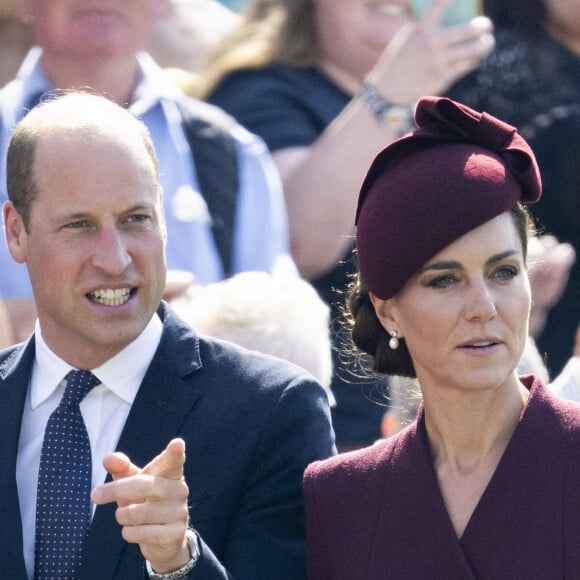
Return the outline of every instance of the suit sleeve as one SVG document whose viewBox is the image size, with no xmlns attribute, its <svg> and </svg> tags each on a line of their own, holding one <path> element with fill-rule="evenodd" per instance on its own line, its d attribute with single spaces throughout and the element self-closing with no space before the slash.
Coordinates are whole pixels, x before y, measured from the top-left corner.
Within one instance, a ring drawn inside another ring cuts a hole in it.
<svg viewBox="0 0 580 580">
<path fill-rule="evenodd" d="M 302 478 L 306 467 L 313 461 L 326 458 L 336 453 L 327 396 L 318 384 L 302 376 L 286 387 L 270 410 L 249 469 L 229 528 L 227 541 L 222 556 L 219 560 L 202 539 L 200 559 L 190 575 L 191 580 L 235 579 L 240 580 L 298 580 L 306 578 L 305 561 L 305 523 Z"/>
</svg>

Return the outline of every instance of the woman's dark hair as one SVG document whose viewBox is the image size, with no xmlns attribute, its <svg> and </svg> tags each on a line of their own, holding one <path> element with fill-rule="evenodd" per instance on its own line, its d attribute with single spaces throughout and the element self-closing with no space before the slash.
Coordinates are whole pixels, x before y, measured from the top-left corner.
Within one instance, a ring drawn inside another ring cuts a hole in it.
<svg viewBox="0 0 580 580">
<path fill-rule="evenodd" d="M 546 16 L 546 12 L 545 0 L 483 0 L 483 13 L 490 18 L 494 24 L 496 28 L 506 28 L 518 30 L 535 38 L 545 36 L 544 27 Z"/>
<path fill-rule="evenodd" d="M 345 325 L 350 331 L 352 354 L 358 359 L 371 357 L 373 371 L 383 374 L 416 378 L 415 368 L 404 338 L 399 338 L 399 347 L 394 350 L 389 347 L 388 343 L 391 338 L 378 319 L 369 295 L 369 289 L 358 272 L 349 285 L 347 292 L 346 304 L 343 310 Z M 512 218 L 522 245 L 524 260 L 527 256 L 528 239 L 535 234 L 535 229 L 532 219 L 524 206 L 518 204 L 510 210 Z"/>
</svg>

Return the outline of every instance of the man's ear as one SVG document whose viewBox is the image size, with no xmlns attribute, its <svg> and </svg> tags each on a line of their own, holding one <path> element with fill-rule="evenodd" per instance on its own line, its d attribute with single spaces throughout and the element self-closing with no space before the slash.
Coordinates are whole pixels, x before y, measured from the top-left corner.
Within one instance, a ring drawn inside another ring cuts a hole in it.
<svg viewBox="0 0 580 580">
<path fill-rule="evenodd" d="M 5 230 L 5 235 L 8 248 L 11 255 L 14 260 L 19 263 L 23 263 L 27 261 L 27 242 L 28 236 L 23 219 L 12 203 L 9 201 L 3 205 L 3 215 Z"/>
</svg>

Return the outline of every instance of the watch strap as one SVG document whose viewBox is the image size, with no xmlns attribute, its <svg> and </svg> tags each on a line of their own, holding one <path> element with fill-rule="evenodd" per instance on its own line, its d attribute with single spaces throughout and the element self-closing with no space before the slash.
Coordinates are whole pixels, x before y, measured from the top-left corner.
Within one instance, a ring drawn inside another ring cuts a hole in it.
<svg viewBox="0 0 580 580">
<path fill-rule="evenodd" d="M 360 94 L 364 102 L 373 114 L 378 123 L 382 126 L 394 131 L 399 137 L 414 129 L 415 127 L 413 109 L 411 106 L 392 104 L 385 100 L 378 92 L 374 84 L 365 79 L 361 86 Z"/>
<path fill-rule="evenodd" d="M 182 567 L 175 571 L 163 574 L 155 572 L 152 567 L 150 562 L 146 559 L 146 569 L 150 580 L 180 580 L 187 577 L 189 573 L 194 567 L 200 555 L 199 542 L 196 532 L 189 528 L 186 533 L 186 537 L 191 556 L 190 560 Z"/>
</svg>

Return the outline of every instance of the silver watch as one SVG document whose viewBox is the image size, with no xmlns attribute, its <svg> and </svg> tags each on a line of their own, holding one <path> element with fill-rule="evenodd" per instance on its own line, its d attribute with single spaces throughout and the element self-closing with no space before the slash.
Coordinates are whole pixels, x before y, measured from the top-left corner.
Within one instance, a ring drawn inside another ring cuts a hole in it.
<svg viewBox="0 0 580 580">
<path fill-rule="evenodd" d="M 175 571 L 163 574 L 155 572 L 152 567 L 150 562 L 146 559 L 146 568 L 148 575 L 151 580 L 179 580 L 185 578 L 194 567 L 200 555 L 199 543 L 197 535 L 195 531 L 189 528 L 186 533 L 186 537 L 191 557 L 187 563 L 179 569 Z"/>
<path fill-rule="evenodd" d="M 366 79 L 361 86 L 360 94 L 364 102 L 371 111 L 379 124 L 394 131 L 399 138 L 415 128 L 413 107 L 402 105 L 397 105 L 387 102 L 378 92 L 375 86 Z"/>
</svg>

